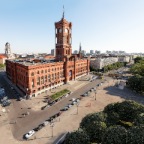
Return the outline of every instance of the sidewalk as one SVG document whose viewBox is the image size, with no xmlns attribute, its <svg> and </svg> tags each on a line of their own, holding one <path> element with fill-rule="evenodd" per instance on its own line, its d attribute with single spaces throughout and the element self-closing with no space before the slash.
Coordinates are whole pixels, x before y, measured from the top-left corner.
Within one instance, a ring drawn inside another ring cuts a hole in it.
<svg viewBox="0 0 144 144">
<path fill-rule="evenodd" d="M 10 87 L 12 87 L 16 90 L 19 95 L 20 93 L 20 97 L 21 95 L 23 98 L 24 94 L 18 87 L 17 89 L 17 86 L 10 81 L 7 77 L 6 73 L 4 71 L 3 75 L 3 79 L 4 78 L 6 82 L 7 80 L 7 84 L 8 83 Z"/>
</svg>

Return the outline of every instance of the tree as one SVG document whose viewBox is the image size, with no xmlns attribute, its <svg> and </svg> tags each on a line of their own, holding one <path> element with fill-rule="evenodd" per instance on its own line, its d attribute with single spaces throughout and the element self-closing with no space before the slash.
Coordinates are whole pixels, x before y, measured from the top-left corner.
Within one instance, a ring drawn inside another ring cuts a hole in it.
<svg viewBox="0 0 144 144">
<path fill-rule="evenodd" d="M 85 130 L 89 136 L 90 137 L 90 141 L 93 142 L 100 143 L 102 140 L 103 134 L 104 134 L 107 127 L 105 122 L 94 122 L 90 124 L 89 127 L 88 126 Z"/>
<path fill-rule="evenodd" d="M 128 130 L 127 137 L 127 144 L 144 144 L 144 126 L 135 126 L 137 127 L 133 127 Z"/>
<path fill-rule="evenodd" d="M 143 95 L 144 91 L 144 76 L 136 75 L 134 76 L 132 76 L 132 77 L 128 79 L 127 83 L 128 87 L 129 87 L 133 90 L 139 93 L 142 93 Z"/>
<path fill-rule="evenodd" d="M 98 112 L 100 113 L 95 113 L 89 114 L 83 118 L 80 124 L 80 128 L 85 129 L 88 127 L 89 127 L 90 124 L 96 122 L 105 122 L 106 120 L 106 114 L 102 113 L 104 112 Z"/>
<path fill-rule="evenodd" d="M 90 141 L 93 142 L 101 142 L 102 136 L 105 131 L 106 127 L 107 127 L 105 122 L 106 120 L 106 114 L 105 114 L 101 112 L 98 113 L 90 114 L 83 118 L 80 124 L 80 128 L 81 128 L 86 131 L 90 138 Z"/>
<path fill-rule="evenodd" d="M 102 144 L 126 144 L 127 130 L 123 127 L 118 125 L 116 126 L 112 126 L 108 128 L 107 129 L 103 137 Z"/>
<path fill-rule="evenodd" d="M 134 124 L 138 126 L 144 125 L 144 113 L 141 113 L 141 115 L 140 113 L 134 121 Z"/>
<path fill-rule="evenodd" d="M 119 109 L 118 113 L 120 117 L 120 120 L 128 122 L 133 122 L 135 118 L 137 118 L 139 114 L 143 113 L 144 111 L 144 107 L 143 105 L 136 103 L 138 102 L 132 101 L 124 101 L 121 103 L 119 103 Z"/>
<path fill-rule="evenodd" d="M 114 125 L 118 122 L 119 122 L 120 117 L 118 113 L 119 109 L 119 103 L 112 103 L 114 104 L 110 104 L 105 107 L 103 111 L 103 112 L 107 114 L 106 122 L 108 126 L 113 125 Z"/>
<path fill-rule="evenodd" d="M 90 140 L 89 137 L 85 131 L 79 130 L 81 131 L 76 131 L 71 133 L 67 135 L 65 140 L 64 143 L 65 144 L 90 144 Z"/>
<path fill-rule="evenodd" d="M 118 103 L 110 104 L 105 107 L 104 109 L 104 113 L 108 114 L 107 115 L 107 120 L 110 120 L 108 119 L 115 121 L 111 124 L 116 124 L 118 121 L 118 119 L 122 121 L 129 122 L 133 122 L 138 115 L 139 117 L 139 114 L 144 113 L 144 106 L 133 101 L 124 101 L 120 103 Z M 112 114 L 112 119 L 111 117 Z"/>
<path fill-rule="evenodd" d="M 0 64 L 0 68 L 4 68 L 5 66 L 5 64 Z"/>
<path fill-rule="evenodd" d="M 113 144 L 144 144 L 144 105 L 137 103 L 134 101 L 124 101 L 120 103 L 119 102 L 112 104 L 107 105 L 102 112 L 90 114 L 84 117 L 81 122 L 79 127 L 83 130 L 74 132 L 67 136 L 66 142 L 69 144 L 81 144 L 79 143 L 85 144 L 90 143 Z M 79 140 L 76 139 L 80 138 L 79 139 Z"/>
<path fill-rule="evenodd" d="M 144 76 L 144 61 L 139 62 L 141 63 L 137 63 L 132 66 L 130 70 L 131 73 L 133 74 L 137 74 L 143 76 Z"/>
<path fill-rule="evenodd" d="M 138 63 L 144 59 L 141 57 L 137 57 L 134 59 L 134 63 Z"/>
</svg>

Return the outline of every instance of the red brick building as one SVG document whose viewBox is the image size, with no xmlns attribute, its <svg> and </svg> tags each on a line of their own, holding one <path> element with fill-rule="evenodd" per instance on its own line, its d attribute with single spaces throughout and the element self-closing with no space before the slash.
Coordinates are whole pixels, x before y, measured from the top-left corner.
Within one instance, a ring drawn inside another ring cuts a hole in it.
<svg viewBox="0 0 144 144">
<path fill-rule="evenodd" d="M 66 83 L 72 80 L 74 80 L 80 77 L 89 73 L 89 63 L 90 63 L 89 59 L 82 58 L 81 53 L 81 46 L 80 49 L 80 53 L 76 55 L 72 55 L 72 45 L 71 47 L 72 39 L 72 23 L 67 21 L 64 17 L 64 14 L 62 18 L 59 22 L 55 22 L 55 47 L 56 55 L 55 60 L 35 60 L 31 61 L 25 60 L 7 60 L 6 63 L 6 71 L 8 78 L 26 94 L 30 96 L 36 96 L 41 93 Z"/>
</svg>

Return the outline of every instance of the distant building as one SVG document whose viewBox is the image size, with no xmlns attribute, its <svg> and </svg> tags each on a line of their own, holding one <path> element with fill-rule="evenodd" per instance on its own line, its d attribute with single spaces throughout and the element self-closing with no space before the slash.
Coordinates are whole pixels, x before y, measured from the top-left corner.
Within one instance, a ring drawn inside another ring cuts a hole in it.
<svg viewBox="0 0 144 144">
<path fill-rule="evenodd" d="M 107 49 L 106 53 L 108 54 L 112 54 L 112 51 L 108 51 Z"/>
<path fill-rule="evenodd" d="M 81 52 L 83 56 L 86 55 L 86 51 L 84 50 L 81 51 Z"/>
<path fill-rule="evenodd" d="M 78 50 L 74 50 L 74 54 L 78 54 Z"/>
<path fill-rule="evenodd" d="M 10 45 L 11 44 L 7 42 L 5 45 L 5 55 L 6 55 L 8 59 L 13 59 L 14 57 L 14 56 L 11 51 Z"/>
<path fill-rule="evenodd" d="M 125 54 L 125 51 L 119 51 L 119 54 Z"/>
<path fill-rule="evenodd" d="M 90 54 L 94 54 L 94 50 L 90 50 Z"/>
<path fill-rule="evenodd" d="M 95 54 L 99 55 L 101 52 L 97 50 L 95 50 Z"/>
<path fill-rule="evenodd" d="M 94 60 L 95 59 L 90 60 L 90 66 L 96 69 L 102 69 L 103 67 L 108 65 L 111 64 L 118 62 L 118 58 L 116 57 L 108 57 L 104 58 L 97 58 Z"/>
<path fill-rule="evenodd" d="M 132 60 L 131 56 L 120 55 L 122 56 L 119 55 L 118 57 L 118 61 L 121 62 L 130 62 Z"/>
<path fill-rule="evenodd" d="M 49 60 L 54 60 L 55 58 L 55 56 L 53 55 L 48 55 L 44 56 L 44 59 Z"/>
<path fill-rule="evenodd" d="M 55 56 L 55 49 L 52 49 L 51 51 L 51 55 Z"/>
</svg>

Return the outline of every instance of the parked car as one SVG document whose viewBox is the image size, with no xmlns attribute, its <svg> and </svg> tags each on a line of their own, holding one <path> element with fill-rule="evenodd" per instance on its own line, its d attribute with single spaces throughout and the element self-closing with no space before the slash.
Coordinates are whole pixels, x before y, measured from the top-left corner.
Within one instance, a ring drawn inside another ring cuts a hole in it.
<svg viewBox="0 0 144 144">
<path fill-rule="evenodd" d="M 69 95 L 73 93 L 74 92 L 68 92 Z"/>
<path fill-rule="evenodd" d="M 70 108 L 73 106 L 70 104 L 68 104 L 67 107 Z"/>
<path fill-rule="evenodd" d="M 3 101 L 2 106 L 5 107 L 10 105 L 12 103 L 9 101 Z"/>
<path fill-rule="evenodd" d="M 71 100 L 72 102 L 76 100 L 76 98 L 72 98 Z"/>
<path fill-rule="evenodd" d="M 41 124 L 38 126 L 38 130 L 42 129 L 44 127 L 43 124 Z"/>
<path fill-rule="evenodd" d="M 66 111 L 69 109 L 67 106 L 66 106 L 61 110 Z"/>
<path fill-rule="evenodd" d="M 19 101 L 23 101 L 24 99 L 22 97 L 18 97 L 17 101 L 18 100 Z"/>
<path fill-rule="evenodd" d="M 76 98 L 76 102 L 79 102 L 80 101 L 79 97 L 77 100 Z"/>
<path fill-rule="evenodd" d="M 74 105 L 78 102 L 74 101 L 73 100 L 72 105 Z"/>
<path fill-rule="evenodd" d="M 44 110 L 50 107 L 50 105 L 46 105 L 42 107 L 41 106 L 41 110 Z"/>
<path fill-rule="evenodd" d="M 53 114 L 55 115 L 51 116 L 51 119 L 55 119 L 57 116 L 57 114 Z"/>
<path fill-rule="evenodd" d="M 33 129 L 35 132 L 39 131 L 39 128 L 37 127 Z"/>
<path fill-rule="evenodd" d="M 86 93 L 85 93 L 80 96 L 86 97 L 84 96 L 88 96 L 88 94 Z"/>
<path fill-rule="evenodd" d="M 43 101 L 44 103 L 48 103 L 49 100 L 48 99 L 44 99 Z"/>
<path fill-rule="evenodd" d="M 95 89 L 93 89 L 91 87 L 90 92 L 91 92 Z"/>
<path fill-rule="evenodd" d="M 101 85 L 99 84 L 95 85 L 98 87 Z"/>
<path fill-rule="evenodd" d="M 34 136 L 35 131 L 33 130 L 29 131 L 29 132 L 25 134 L 25 139 L 29 139 L 33 134 Z"/>
<path fill-rule="evenodd" d="M 49 124 L 49 122 L 48 121 L 44 121 L 42 125 L 45 126 Z"/>
<path fill-rule="evenodd" d="M 52 102 L 49 102 L 50 107 L 51 106 L 56 103 L 55 101 L 50 101 Z"/>
</svg>

